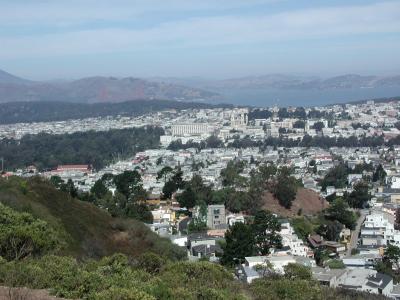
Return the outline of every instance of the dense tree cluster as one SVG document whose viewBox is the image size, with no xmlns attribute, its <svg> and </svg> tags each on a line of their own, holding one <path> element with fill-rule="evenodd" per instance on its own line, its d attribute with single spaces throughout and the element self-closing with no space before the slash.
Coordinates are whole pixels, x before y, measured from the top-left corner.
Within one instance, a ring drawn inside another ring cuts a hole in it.
<svg viewBox="0 0 400 300">
<path fill-rule="evenodd" d="M 376 147 L 384 145 L 400 145 L 400 139 L 393 139 L 385 143 L 382 136 L 366 136 L 359 138 L 352 136 L 347 138 L 341 137 L 337 138 L 325 136 L 312 136 L 306 135 L 301 139 L 289 139 L 283 136 L 275 138 L 276 137 L 268 137 L 262 141 L 256 141 L 251 139 L 250 137 L 238 138 L 226 146 L 231 147 L 238 148 L 259 147 L 264 150 L 267 146 L 280 147 L 284 147 L 288 148 L 295 147 L 319 147 L 324 149 L 328 149 L 334 147 Z"/>
<path fill-rule="evenodd" d="M 60 121 L 74 119 L 113 116 L 138 116 L 146 113 L 169 109 L 195 109 L 221 107 L 232 107 L 227 104 L 217 106 L 204 103 L 185 102 L 179 101 L 157 100 L 136 100 L 127 102 L 115 103 L 97 103 L 91 104 L 59 102 L 45 102 L 41 101 L 35 102 L 12 102 L 0 104 L 0 124 L 7 124 L 18 123 Z"/>
<path fill-rule="evenodd" d="M 21 140 L 7 139 L 0 140 L 0 157 L 4 157 L 5 168 L 11 170 L 28 166 L 33 165 L 40 169 L 44 169 L 53 168 L 61 164 L 87 164 L 92 165 L 95 169 L 99 169 L 118 158 L 129 158 L 137 152 L 147 149 L 159 147 L 159 136 L 165 133 L 161 127 L 148 127 L 125 129 L 117 129 L 101 132 L 90 131 L 56 135 L 42 133 L 37 135 L 30 135 L 24 136 Z"/>
<path fill-rule="evenodd" d="M 224 246 L 224 252 L 221 258 L 221 263 L 225 265 L 233 265 L 237 263 L 243 263 L 246 256 L 261 255 L 268 255 L 273 247 L 281 248 L 281 237 L 278 233 L 280 230 L 281 226 L 276 216 L 271 213 L 264 210 L 259 210 L 255 215 L 252 224 L 235 223 L 234 225 L 229 228 L 225 235 L 226 242 Z"/>
<path fill-rule="evenodd" d="M 209 136 L 205 141 L 197 142 L 190 140 L 184 144 L 183 144 L 181 139 L 178 139 L 170 143 L 167 148 L 169 150 L 175 151 L 188 149 L 193 148 L 200 150 L 208 148 L 220 148 L 224 147 L 224 145 L 222 141 L 217 137 L 214 135 Z"/>
<path fill-rule="evenodd" d="M 154 220 L 151 213 L 145 202 L 147 198 L 147 194 L 142 185 L 142 180 L 140 174 L 136 171 L 125 171 L 119 175 L 105 174 L 95 183 L 91 190 L 91 195 L 86 196 L 88 199 L 98 206 L 105 209 L 110 212 L 111 215 L 117 217 L 125 217 L 137 219 L 150 224 Z M 115 189 L 115 193 L 113 194 L 109 191 L 110 187 Z"/>
</svg>

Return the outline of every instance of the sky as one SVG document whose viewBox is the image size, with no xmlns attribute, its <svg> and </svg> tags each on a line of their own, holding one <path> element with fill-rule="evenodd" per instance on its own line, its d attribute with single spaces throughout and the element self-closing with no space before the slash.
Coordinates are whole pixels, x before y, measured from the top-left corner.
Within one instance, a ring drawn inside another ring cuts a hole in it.
<svg viewBox="0 0 400 300">
<path fill-rule="evenodd" d="M 400 74 L 400 1 L 338 0 L 323 1 L 317 0 L 103 0 L 0 0 L 0 69 L 32 80 L 69 79 L 98 75 L 122 77 L 126 76 L 145 77 L 187 77 L 226 78 L 276 73 L 306 75 L 329 76 L 351 73 L 367 75 L 389 75 Z"/>
</svg>

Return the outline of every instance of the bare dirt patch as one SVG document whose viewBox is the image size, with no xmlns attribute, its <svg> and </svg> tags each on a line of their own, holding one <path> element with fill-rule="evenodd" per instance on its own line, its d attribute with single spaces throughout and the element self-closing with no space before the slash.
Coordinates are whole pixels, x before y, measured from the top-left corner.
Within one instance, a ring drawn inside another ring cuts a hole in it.
<svg viewBox="0 0 400 300">
<path fill-rule="evenodd" d="M 0 300 L 59 300 L 62 298 L 53 297 L 55 296 L 50 296 L 48 291 L 46 290 L 36 290 L 25 288 L 18 288 L 0 287 Z"/>
<path fill-rule="evenodd" d="M 297 192 L 296 199 L 293 201 L 291 209 L 287 209 L 281 206 L 278 201 L 271 192 L 267 191 L 264 193 L 263 198 L 264 203 L 263 208 L 284 217 L 289 217 L 296 216 L 301 208 L 301 215 L 314 215 L 321 211 L 329 206 L 328 202 L 317 193 L 311 190 L 303 188 L 299 188 Z"/>
</svg>

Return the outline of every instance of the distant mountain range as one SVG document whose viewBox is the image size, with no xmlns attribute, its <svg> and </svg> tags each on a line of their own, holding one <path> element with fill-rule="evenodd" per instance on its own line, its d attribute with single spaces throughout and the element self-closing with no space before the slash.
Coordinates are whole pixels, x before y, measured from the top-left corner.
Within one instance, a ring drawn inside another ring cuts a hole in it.
<svg viewBox="0 0 400 300">
<path fill-rule="evenodd" d="M 98 76 L 69 81 L 56 81 L 42 82 L 26 80 L 0 70 L 0 103 L 9 102 L 55 101 L 62 102 L 93 103 L 114 103 L 135 100 L 150 100 L 154 99 L 187 101 L 224 102 L 230 102 L 229 96 L 239 91 L 276 89 L 277 91 L 300 90 L 322 90 L 329 90 L 364 89 L 382 87 L 400 87 L 400 75 L 394 76 L 365 76 L 354 74 L 350 74 L 327 78 L 275 74 L 218 80 L 207 79 L 195 77 L 187 78 L 172 78 L 156 77 L 145 79 L 128 77 L 128 78 L 103 77 Z M 379 94 L 371 97 L 380 97 L 389 96 Z"/>
<path fill-rule="evenodd" d="M 217 93 L 206 91 L 198 88 L 183 86 L 165 82 L 153 82 L 148 80 L 130 77 L 128 78 L 100 77 L 90 77 L 72 81 L 58 82 L 42 82 L 26 80 L 0 70 L 0 103 L 8 102 L 35 101 L 48 101 L 90 103 L 95 103 L 104 102 L 111 103 L 135 100 L 145 100 L 158 99 L 173 100 L 192 101 L 211 100 L 219 96 Z"/>
<path fill-rule="evenodd" d="M 271 74 L 262 76 L 252 76 L 220 80 L 210 80 L 199 78 L 189 78 L 185 79 L 173 78 L 153 78 L 154 81 L 163 82 L 167 82 L 177 84 L 183 84 L 194 87 L 214 91 L 234 88 L 235 89 L 266 89 L 270 88 L 281 89 L 336 89 L 359 88 L 372 88 L 386 86 L 400 86 L 400 75 L 394 76 L 365 76 L 354 74 L 349 74 L 327 78 L 300 76 L 277 74 Z"/>
</svg>

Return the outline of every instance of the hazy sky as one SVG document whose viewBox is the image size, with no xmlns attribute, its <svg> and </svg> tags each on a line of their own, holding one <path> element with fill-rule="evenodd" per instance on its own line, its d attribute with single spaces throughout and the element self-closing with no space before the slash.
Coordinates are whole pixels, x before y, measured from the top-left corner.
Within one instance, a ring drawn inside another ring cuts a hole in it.
<svg viewBox="0 0 400 300">
<path fill-rule="evenodd" d="M 400 73 L 400 1 L 338 0 L 334 1 L 312 0 L 86 0 L 0 0 L 0 69 L 32 79 L 73 78 L 95 75 L 134 76 L 142 77 L 159 76 L 197 76 L 219 78 L 276 73 L 290 73 L 326 76 L 347 73 L 376 74 L 380 75 Z"/>
</svg>

